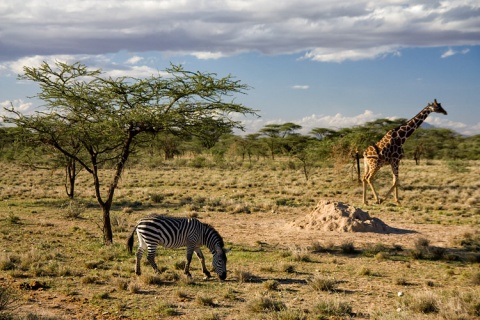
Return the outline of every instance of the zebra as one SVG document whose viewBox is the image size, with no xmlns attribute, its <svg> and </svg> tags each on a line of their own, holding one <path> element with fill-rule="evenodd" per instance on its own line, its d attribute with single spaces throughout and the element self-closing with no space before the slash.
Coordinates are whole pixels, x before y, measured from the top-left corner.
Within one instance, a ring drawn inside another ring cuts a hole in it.
<svg viewBox="0 0 480 320">
<path fill-rule="evenodd" d="M 147 249 L 147 259 L 156 273 L 160 272 L 155 261 L 156 246 L 161 245 L 167 248 L 178 248 L 183 246 L 187 246 L 186 257 L 187 260 L 184 271 L 188 278 L 192 278 L 189 269 L 193 253 L 194 251 L 202 265 L 202 269 L 206 279 L 211 277 L 210 272 L 206 268 L 204 256 L 200 248 L 203 245 L 207 246 L 213 256 L 213 267 L 218 276 L 221 280 L 225 280 L 227 276 L 226 264 L 227 260 L 226 253 L 230 250 L 224 248 L 224 243 L 222 237 L 212 226 L 205 224 L 194 218 L 186 218 L 166 216 L 153 214 L 139 220 L 127 241 L 127 249 L 131 254 L 134 241 L 133 237 L 136 230 L 139 241 L 139 245 L 136 255 L 136 266 L 135 271 L 137 275 L 141 275 L 140 263 L 144 250 Z"/>
</svg>

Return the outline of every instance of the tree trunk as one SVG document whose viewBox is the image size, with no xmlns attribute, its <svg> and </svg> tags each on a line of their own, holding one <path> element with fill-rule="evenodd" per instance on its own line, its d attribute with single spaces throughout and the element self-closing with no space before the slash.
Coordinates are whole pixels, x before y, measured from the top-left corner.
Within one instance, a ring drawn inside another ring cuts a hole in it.
<svg viewBox="0 0 480 320">
<path fill-rule="evenodd" d="M 126 163 L 128 159 L 130 153 L 130 149 L 133 139 L 138 132 L 134 131 L 129 131 L 128 135 L 123 147 L 122 153 L 116 167 L 115 175 L 111 184 L 108 190 L 107 199 L 103 204 L 99 201 L 102 207 L 103 213 L 103 226 L 104 242 L 107 246 L 113 244 L 113 234 L 111 225 L 110 214 L 110 210 L 113 203 L 113 199 L 115 190 L 117 186 Z"/>
<path fill-rule="evenodd" d="M 73 158 L 68 158 L 66 166 L 66 182 L 65 187 L 67 195 L 70 199 L 74 199 L 75 184 L 76 174 L 77 176 L 76 167 L 76 162 Z"/>
<path fill-rule="evenodd" d="M 304 175 L 306 179 L 307 182 L 309 178 L 308 174 L 307 161 L 302 161 Z"/>
<path fill-rule="evenodd" d="M 111 205 L 107 206 L 106 205 L 102 208 L 103 212 L 103 231 L 104 243 L 105 245 L 109 245 L 113 244 L 113 233 L 111 225 L 110 215 L 110 211 Z"/>
<path fill-rule="evenodd" d="M 358 150 L 357 149 L 355 155 L 356 159 L 357 173 L 357 181 L 360 182 L 361 182 L 360 165 L 360 159 Z"/>
</svg>

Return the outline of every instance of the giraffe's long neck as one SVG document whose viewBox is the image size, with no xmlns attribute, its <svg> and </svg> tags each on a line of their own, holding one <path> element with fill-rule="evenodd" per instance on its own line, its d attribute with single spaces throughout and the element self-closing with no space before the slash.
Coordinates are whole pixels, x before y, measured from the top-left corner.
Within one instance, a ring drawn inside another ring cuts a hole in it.
<svg viewBox="0 0 480 320">
<path fill-rule="evenodd" d="M 425 108 L 414 117 L 404 124 L 397 128 L 397 134 L 403 139 L 405 139 L 412 135 L 416 129 L 420 126 L 432 111 L 428 106 Z"/>
</svg>

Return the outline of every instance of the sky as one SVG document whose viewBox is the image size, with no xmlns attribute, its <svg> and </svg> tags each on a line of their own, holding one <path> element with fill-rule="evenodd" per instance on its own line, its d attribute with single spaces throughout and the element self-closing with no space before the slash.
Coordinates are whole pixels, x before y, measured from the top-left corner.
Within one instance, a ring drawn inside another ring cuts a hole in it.
<svg viewBox="0 0 480 320">
<path fill-rule="evenodd" d="M 101 69 L 109 76 L 146 77 L 166 69 L 171 63 L 183 65 L 186 70 L 215 73 L 220 77 L 230 75 L 250 87 L 246 94 L 238 96 L 235 101 L 256 110 L 260 117 L 234 117 L 243 121 L 246 133 L 255 133 L 267 124 L 293 122 L 302 126 L 301 134 L 318 127 L 336 129 L 358 125 L 380 118 L 411 118 L 436 98 L 449 115 L 431 114 L 426 121 L 429 125 L 451 129 L 463 135 L 480 134 L 480 109 L 476 102 L 480 97 L 480 0 L 352 0 L 348 1 L 330 0 L 135 0 L 1 0 L 0 5 L 0 116 L 6 112 L 2 108 L 12 105 L 26 115 L 42 109 L 43 102 L 30 98 L 40 91 L 35 83 L 18 80 L 24 66 L 35 67 L 45 61 L 80 62 L 93 69 Z"/>
</svg>

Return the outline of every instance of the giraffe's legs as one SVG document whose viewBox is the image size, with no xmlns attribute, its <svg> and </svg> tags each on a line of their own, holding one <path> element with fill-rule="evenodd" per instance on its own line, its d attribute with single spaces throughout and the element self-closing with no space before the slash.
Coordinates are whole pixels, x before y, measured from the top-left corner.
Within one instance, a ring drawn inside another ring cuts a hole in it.
<svg viewBox="0 0 480 320">
<path fill-rule="evenodd" d="M 399 163 L 397 162 L 393 162 L 391 166 L 392 166 L 392 170 L 393 178 L 392 186 L 385 196 L 385 199 L 387 199 L 394 190 L 394 201 L 398 204 L 400 204 L 398 198 L 398 175 Z"/>
<path fill-rule="evenodd" d="M 379 204 L 381 203 L 381 201 L 375 189 L 372 180 L 371 182 L 372 177 L 370 177 L 366 179 L 366 181 L 369 185 L 373 193 L 375 200 L 376 203 Z M 364 202 L 366 205 L 366 200 Z"/>
<path fill-rule="evenodd" d="M 369 186 L 373 193 L 375 200 L 376 203 L 380 204 L 380 200 L 376 191 L 373 184 L 372 180 L 377 171 L 378 171 L 379 167 L 375 167 L 368 164 L 368 161 L 365 157 L 365 174 L 362 180 L 363 188 L 363 204 L 367 204 L 366 194 L 367 184 L 367 182 Z"/>
</svg>

